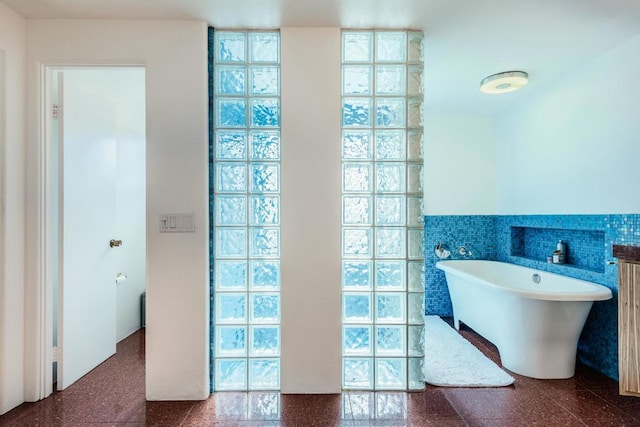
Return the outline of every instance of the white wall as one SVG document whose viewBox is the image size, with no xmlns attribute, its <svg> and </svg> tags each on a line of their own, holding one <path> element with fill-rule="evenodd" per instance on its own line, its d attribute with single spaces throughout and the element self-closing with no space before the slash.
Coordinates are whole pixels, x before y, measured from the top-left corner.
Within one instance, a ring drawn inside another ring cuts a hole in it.
<svg viewBox="0 0 640 427">
<path fill-rule="evenodd" d="M 23 402 L 24 390 L 23 374 L 24 298 L 23 290 L 24 272 L 24 220 L 25 210 L 24 185 L 25 106 L 26 84 L 26 21 L 12 10 L 0 2 L 0 106 L 0 415 Z"/>
<path fill-rule="evenodd" d="M 640 35 L 632 39 L 558 81 L 556 85 L 530 100 L 505 119 L 505 125 L 499 135 L 498 152 L 498 214 L 579 214 L 634 213 L 640 212 L 640 169 L 637 164 L 640 157 Z M 545 90 L 536 87 L 533 79 L 526 90 Z"/>
<path fill-rule="evenodd" d="M 28 139 L 28 219 L 27 252 L 29 261 L 26 291 L 27 307 L 27 337 L 35 338 L 26 344 L 26 383 L 31 387 L 26 400 L 38 397 L 38 374 L 42 368 L 37 351 L 37 341 L 42 331 L 41 313 L 43 304 L 38 286 L 38 276 L 43 266 L 39 263 L 38 242 L 43 231 L 38 221 L 38 211 L 42 208 L 39 169 L 41 152 L 39 144 L 40 64 L 109 63 L 144 65 L 146 70 L 146 138 L 147 284 L 146 393 L 149 400 L 204 399 L 208 394 L 208 328 L 209 306 L 208 273 L 208 240 L 207 45 L 207 28 L 205 22 L 173 21 L 29 20 L 28 25 L 29 130 Z M 158 232 L 160 213 L 194 212 L 196 232 L 182 234 Z"/>
</svg>

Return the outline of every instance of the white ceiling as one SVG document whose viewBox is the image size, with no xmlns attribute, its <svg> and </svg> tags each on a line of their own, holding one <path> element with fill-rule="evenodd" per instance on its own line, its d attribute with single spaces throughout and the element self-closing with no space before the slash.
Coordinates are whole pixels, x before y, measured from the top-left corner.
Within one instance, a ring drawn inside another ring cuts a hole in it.
<svg viewBox="0 0 640 427">
<path fill-rule="evenodd" d="M 216 28 L 339 27 L 348 28 L 409 28 L 423 29 L 425 33 L 425 83 L 427 108 L 450 108 L 498 112 L 527 97 L 539 92 L 551 82 L 640 33 L 640 1 L 636 0 L 0 0 L 27 18 L 153 19 L 204 20 Z M 507 70 L 522 70 L 530 73 L 530 84 L 523 90 L 500 96 L 483 95 L 479 91 L 479 81 L 488 75 Z"/>
</svg>

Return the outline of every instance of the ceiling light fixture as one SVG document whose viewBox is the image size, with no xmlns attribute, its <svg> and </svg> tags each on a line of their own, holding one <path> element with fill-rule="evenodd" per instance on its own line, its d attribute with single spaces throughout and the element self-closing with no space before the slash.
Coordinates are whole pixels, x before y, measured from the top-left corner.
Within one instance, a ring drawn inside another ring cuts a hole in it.
<svg viewBox="0 0 640 427">
<path fill-rule="evenodd" d="M 481 81 L 480 89 L 483 93 L 492 94 L 499 94 L 514 91 L 520 89 L 528 83 L 528 73 L 521 71 L 508 71 L 506 72 L 501 72 L 487 77 Z"/>
</svg>

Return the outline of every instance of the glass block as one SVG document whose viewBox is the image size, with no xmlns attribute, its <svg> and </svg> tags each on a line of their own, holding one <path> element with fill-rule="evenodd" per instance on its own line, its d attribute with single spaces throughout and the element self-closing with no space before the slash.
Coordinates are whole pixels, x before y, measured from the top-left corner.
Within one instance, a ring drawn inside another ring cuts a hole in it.
<svg viewBox="0 0 640 427">
<path fill-rule="evenodd" d="M 280 156 L 280 131 L 250 131 L 251 149 L 251 160 L 277 160 Z"/>
<path fill-rule="evenodd" d="M 270 193 L 279 191 L 279 165 L 272 163 L 255 163 L 251 165 L 251 191 L 259 193 Z"/>
<path fill-rule="evenodd" d="M 406 248 L 405 232 L 405 228 L 376 228 L 376 257 L 385 258 L 404 258 L 406 255 L 405 246 Z"/>
<path fill-rule="evenodd" d="M 247 267 L 245 261 L 216 261 L 215 266 L 215 287 L 217 290 L 228 291 L 241 291 L 246 289 L 247 281 Z"/>
<path fill-rule="evenodd" d="M 250 261 L 250 285 L 252 289 L 268 290 L 269 289 L 276 289 L 280 287 L 280 262 L 275 260 L 271 261 Z"/>
<path fill-rule="evenodd" d="M 252 98 L 250 102 L 251 104 L 251 127 L 280 127 L 280 101 L 276 98 Z"/>
<path fill-rule="evenodd" d="M 405 81 L 406 69 L 404 65 L 390 65 L 388 66 L 377 66 L 376 69 L 376 90 L 375 88 L 376 95 L 405 95 L 406 87 Z"/>
<path fill-rule="evenodd" d="M 403 419 L 407 418 L 406 410 L 408 406 L 407 398 L 407 394 L 394 392 L 390 393 L 378 392 L 375 395 L 375 410 L 374 417 L 378 420 L 389 420 L 389 424 L 396 424 L 391 420 Z"/>
<path fill-rule="evenodd" d="M 246 35 L 243 33 L 219 32 L 215 34 L 217 42 L 216 44 L 217 50 L 217 62 L 244 62 L 246 59 Z"/>
<path fill-rule="evenodd" d="M 407 202 L 408 210 L 407 214 L 408 218 L 408 226 L 413 227 L 420 227 L 424 226 L 424 216 L 422 206 L 422 201 L 423 201 L 421 197 L 407 197 Z"/>
<path fill-rule="evenodd" d="M 410 229 L 408 233 L 408 259 L 422 259 L 425 257 L 424 242 L 424 229 Z"/>
<path fill-rule="evenodd" d="M 246 416 L 248 408 L 247 393 L 215 393 L 210 397 L 215 400 L 216 415 L 223 419 L 244 419 Z"/>
<path fill-rule="evenodd" d="M 406 265 L 405 261 L 377 261 L 375 267 L 375 285 L 377 290 L 405 290 L 405 273 Z"/>
<path fill-rule="evenodd" d="M 219 323 L 246 323 L 246 313 L 247 303 L 245 294 L 229 293 L 218 293 L 216 296 L 216 303 L 214 307 L 216 314 L 216 318 Z"/>
<path fill-rule="evenodd" d="M 376 364 L 376 368 L 375 383 L 376 389 L 383 390 L 400 390 L 406 388 L 406 358 L 377 358 L 375 362 Z M 390 411 L 389 405 L 378 405 L 379 409 L 386 411 Z"/>
<path fill-rule="evenodd" d="M 418 97 L 422 96 L 424 92 L 423 75 L 423 66 L 413 65 L 408 67 L 407 95 L 411 97 Z"/>
<path fill-rule="evenodd" d="M 405 196 L 378 196 L 376 199 L 376 206 L 375 210 L 376 214 L 376 225 L 405 225 Z"/>
<path fill-rule="evenodd" d="M 280 378 L 279 359 L 254 359 L 250 361 L 249 370 L 249 390 L 277 390 L 280 388 L 279 381 Z"/>
<path fill-rule="evenodd" d="M 343 215 L 343 224 L 351 224 L 349 225 L 359 224 L 364 225 L 371 224 L 372 212 L 372 198 L 367 196 L 344 196 L 342 209 Z"/>
<path fill-rule="evenodd" d="M 373 359 L 367 358 L 343 358 L 343 389 L 373 389 Z"/>
<path fill-rule="evenodd" d="M 409 380 L 408 389 L 411 390 L 424 390 L 426 386 L 425 387 L 424 370 L 424 357 L 417 357 L 408 359 L 409 369 L 408 382 Z"/>
<path fill-rule="evenodd" d="M 371 66 L 343 66 L 342 82 L 343 86 L 343 95 L 367 95 L 371 94 L 372 76 L 372 70 Z"/>
<path fill-rule="evenodd" d="M 264 33 L 252 32 L 250 35 L 250 56 L 252 62 L 279 62 L 279 34 L 274 32 L 270 33 Z"/>
<path fill-rule="evenodd" d="M 405 160 L 405 130 L 380 130 L 376 132 L 376 160 Z"/>
<path fill-rule="evenodd" d="M 369 293 L 343 293 L 343 321 L 347 323 L 370 323 L 372 319 L 371 311 L 372 313 L 371 294 Z"/>
<path fill-rule="evenodd" d="M 216 361 L 215 378 L 216 390 L 220 391 L 235 390 L 247 390 L 247 363 L 246 359 L 217 359 Z"/>
<path fill-rule="evenodd" d="M 216 136 L 216 159 L 221 160 L 242 160 L 246 159 L 247 148 L 246 141 L 246 132 L 238 131 L 225 131 L 219 130 L 215 132 Z"/>
<path fill-rule="evenodd" d="M 370 98 L 343 98 L 343 127 L 371 127 L 371 116 L 372 102 Z"/>
<path fill-rule="evenodd" d="M 401 128 L 405 128 L 405 102 L 404 98 L 376 98 L 376 127 Z"/>
<path fill-rule="evenodd" d="M 410 357 L 423 357 L 425 349 L 424 347 L 425 343 L 425 329 L 424 325 L 417 325 L 413 326 L 408 326 L 409 341 L 408 346 L 408 353 Z"/>
<path fill-rule="evenodd" d="M 360 228 L 358 229 L 343 229 L 343 239 L 342 243 L 343 247 L 343 257 L 369 257 L 372 255 L 371 246 L 371 236 L 372 230 L 368 228 Z"/>
<path fill-rule="evenodd" d="M 247 184 L 247 172 L 245 164 L 231 163 L 218 163 L 216 170 L 216 188 L 217 192 L 246 192 Z"/>
<path fill-rule="evenodd" d="M 411 62 L 424 62 L 423 51 L 423 32 L 409 32 L 408 37 L 409 52 L 409 56 L 408 60 Z"/>
<path fill-rule="evenodd" d="M 279 323 L 280 315 L 280 299 L 279 294 L 275 293 L 270 294 L 254 293 L 251 297 L 250 322 L 255 323 Z"/>
<path fill-rule="evenodd" d="M 222 128 L 245 128 L 247 123 L 246 116 L 246 99 L 230 98 L 217 98 L 217 127 Z"/>
<path fill-rule="evenodd" d="M 344 131 L 342 138 L 342 156 L 343 160 L 358 159 L 372 159 L 372 135 L 371 131 Z"/>
<path fill-rule="evenodd" d="M 408 174 L 407 181 L 407 192 L 412 193 L 423 193 L 423 166 L 420 164 L 410 164 L 407 169 Z"/>
<path fill-rule="evenodd" d="M 247 230 L 244 228 L 227 228 L 219 227 L 216 229 L 215 254 L 216 258 L 245 258 L 247 255 Z"/>
<path fill-rule="evenodd" d="M 224 196 L 220 195 L 215 197 L 214 204 L 216 215 L 216 225 L 222 226 L 227 225 L 245 225 L 247 220 L 247 215 L 246 196 Z"/>
<path fill-rule="evenodd" d="M 343 62 L 372 62 L 372 33 L 366 32 L 359 33 L 357 32 L 345 32 L 343 35 Z"/>
<path fill-rule="evenodd" d="M 240 66 L 217 66 L 217 76 L 218 80 L 216 86 L 217 94 L 222 95 L 244 95 L 246 92 L 246 86 L 247 74 L 246 67 Z"/>
<path fill-rule="evenodd" d="M 408 282 L 409 291 L 414 292 L 424 292 L 425 288 L 425 270 L 424 261 L 412 261 L 408 263 L 408 273 L 409 277 Z"/>
<path fill-rule="evenodd" d="M 383 323 L 392 323 L 396 324 L 405 322 L 405 292 L 383 293 L 378 292 L 375 297 L 376 299 L 376 322 Z"/>
<path fill-rule="evenodd" d="M 251 95 L 279 95 L 279 67 L 250 67 L 251 79 Z"/>
<path fill-rule="evenodd" d="M 343 163 L 343 192 L 371 192 L 372 188 L 371 175 L 371 164 L 367 163 Z"/>
<path fill-rule="evenodd" d="M 276 392 L 271 392 L 259 393 L 255 392 L 249 394 L 249 419 L 262 420 L 276 420 L 280 419 L 280 393 Z M 269 424 L 267 421 L 263 424 Z"/>
<path fill-rule="evenodd" d="M 408 160 L 423 160 L 423 132 L 420 130 L 409 130 L 408 133 Z"/>
<path fill-rule="evenodd" d="M 374 393 L 367 392 L 365 393 L 355 393 L 350 391 L 348 394 L 351 412 L 351 416 L 356 420 L 367 420 L 375 418 L 375 411 L 374 407 L 375 397 Z"/>
<path fill-rule="evenodd" d="M 376 62 L 405 62 L 407 49 L 406 44 L 406 34 L 403 30 L 402 32 L 376 32 Z"/>
<path fill-rule="evenodd" d="M 410 128 L 422 127 L 423 125 L 424 114 L 423 109 L 423 104 L 422 100 L 418 99 L 408 99 L 408 108 L 407 127 Z"/>
<path fill-rule="evenodd" d="M 376 326 L 376 356 L 405 356 L 405 334 L 406 326 Z"/>
<path fill-rule="evenodd" d="M 280 330 L 279 326 L 266 326 L 250 326 L 250 340 L 249 355 L 253 357 L 258 356 L 277 356 L 280 352 Z"/>
<path fill-rule="evenodd" d="M 343 261 L 342 266 L 342 279 L 343 289 L 348 290 L 363 290 L 370 289 L 371 287 L 372 266 L 370 261 Z"/>
<path fill-rule="evenodd" d="M 251 196 L 251 225 L 278 225 L 279 223 L 280 201 L 279 196 Z"/>
<path fill-rule="evenodd" d="M 423 324 L 424 322 L 425 311 L 424 300 L 424 292 L 410 292 L 408 295 L 408 323 L 413 324 Z"/>
<path fill-rule="evenodd" d="M 372 332 L 372 326 L 343 326 L 343 351 L 345 355 L 350 355 L 371 356 L 373 347 Z"/>
<path fill-rule="evenodd" d="M 236 356 L 246 356 L 247 344 L 246 328 L 243 326 L 216 326 L 216 356 L 221 357 Z"/>
<path fill-rule="evenodd" d="M 404 163 L 376 163 L 376 191 L 380 193 L 395 193 L 399 192 L 401 193 L 405 191 L 405 167 Z"/>
<path fill-rule="evenodd" d="M 251 257 L 275 257 L 279 256 L 279 230 L 275 228 L 253 228 L 251 235 Z"/>
</svg>

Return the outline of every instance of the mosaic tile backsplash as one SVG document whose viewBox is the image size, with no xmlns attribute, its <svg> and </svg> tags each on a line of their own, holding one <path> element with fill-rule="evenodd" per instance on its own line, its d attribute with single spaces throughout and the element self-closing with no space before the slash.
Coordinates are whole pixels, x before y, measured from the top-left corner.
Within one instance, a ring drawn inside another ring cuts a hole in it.
<svg viewBox="0 0 640 427">
<path fill-rule="evenodd" d="M 615 297 L 611 300 L 594 303 L 580 340 L 578 354 L 581 362 L 596 369 L 614 379 L 618 377 L 617 354 L 617 266 L 606 263 L 615 260 L 612 255 L 612 244 L 640 245 L 640 214 L 614 214 L 610 215 L 518 215 L 496 216 L 425 216 L 425 245 L 426 249 L 425 266 L 426 314 L 453 316 L 444 274 L 435 268 L 436 257 L 433 250 L 438 242 L 447 244 L 454 257 L 460 258 L 455 249 L 462 244 L 471 249 L 474 259 L 487 259 L 508 262 L 598 283 L 611 288 Z M 566 242 L 567 261 L 563 265 L 547 263 L 546 258 L 555 248 L 559 238 Z"/>
</svg>

